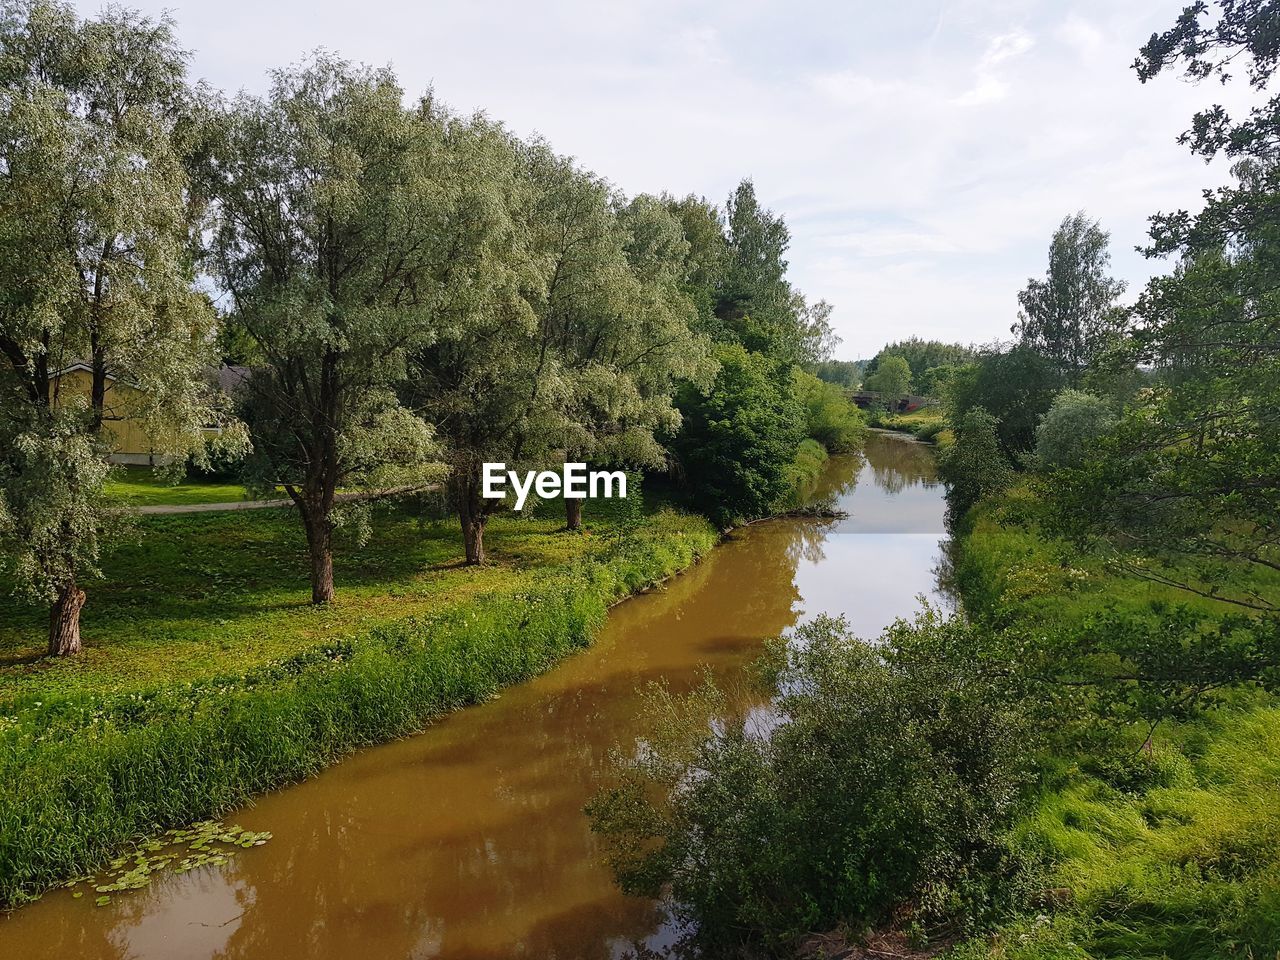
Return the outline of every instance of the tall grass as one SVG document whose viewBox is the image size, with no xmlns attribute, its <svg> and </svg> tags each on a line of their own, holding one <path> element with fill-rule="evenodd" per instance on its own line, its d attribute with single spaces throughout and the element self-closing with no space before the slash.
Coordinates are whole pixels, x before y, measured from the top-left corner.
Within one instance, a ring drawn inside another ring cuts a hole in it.
<svg viewBox="0 0 1280 960">
<path fill-rule="evenodd" d="M 1127 761 L 1094 771 L 1064 770 L 1058 782 L 1048 784 L 1034 813 L 1019 828 L 1021 846 L 1050 865 L 1048 884 L 1069 893 L 1042 905 L 1042 909 L 958 950 L 955 959 L 1051 960 L 1097 957 L 1205 960 L 1233 957 L 1274 957 L 1280 954 L 1280 709 L 1272 707 L 1208 718 L 1182 727 L 1151 755 L 1130 754 Z"/>
<path fill-rule="evenodd" d="M 73 693 L 27 705 L 17 716 L 0 717 L 0 904 L 14 904 L 67 877 L 89 870 L 132 839 L 226 811 L 255 794 L 305 778 L 357 748 L 413 732 L 448 711 L 489 699 L 502 687 L 532 677 L 593 639 L 613 602 L 688 566 L 715 545 L 715 529 L 699 518 L 662 511 L 589 561 L 536 580 L 528 588 L 492 593 L 450 613 L 375 627 L 351 639 L 315 647 L 240 674 L 128 694 Z"/>
</svg>

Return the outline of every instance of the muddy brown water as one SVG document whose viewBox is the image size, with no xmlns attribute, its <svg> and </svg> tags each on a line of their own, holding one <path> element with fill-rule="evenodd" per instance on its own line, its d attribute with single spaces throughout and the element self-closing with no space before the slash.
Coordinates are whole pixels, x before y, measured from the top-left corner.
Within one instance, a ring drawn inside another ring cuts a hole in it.
<svg viewBox="0 0 1280 960">
<path fill-rule="evenodd" d="M 638 688 L 662 677 L 676 690 L 693 684 L 704 666 L 731 675 L 760 652 L 762 641 L 819 612 L 843 614 L 864 637 L 916 609 L 918 594 L 943 601 L 936 582 L 943 535 L 943 503 L 930 448 L 899 436 L 874 433 L 859 456 L 832 458 L 821 486 L 850 516 L 838 521 L 778 520 L 743 528 L 698 566 L 656 591 L 617 606 L 597 645 L 490 703 L 456 713 L 410 739 L 365 750 L 305 783 L 267 795 L 229 818 L 249 829 L 273 831 L 272 843 L 242 852 L 227 865 L 162 876 L 102 908 L 60 890 L 0 921 L 0 959 L 159 960 L 238 958 L 257 960 L 424 958 L 602 958 L 623 956 L 638 942 L 660 949 L 675 937 L 660 903 L 622 896 L 613 885 L 582 811 L 611 747 L 639 734 Z"/>
</svg>

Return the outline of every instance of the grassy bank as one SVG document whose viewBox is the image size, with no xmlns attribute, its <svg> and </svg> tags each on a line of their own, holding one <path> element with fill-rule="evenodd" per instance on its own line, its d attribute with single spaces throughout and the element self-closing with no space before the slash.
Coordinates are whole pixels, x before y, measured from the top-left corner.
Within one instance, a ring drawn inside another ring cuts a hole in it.
<svg viewBox="0 0 1280 960">
<path fill-rule="evenodd" d="M 1145 748 L 1146 726 L 1113 727 L 1108 740 L 1083 751 L 1060 745 L 1041 765 L 1047 772 L 1033 810 L 1018 826 L 1017 843 L 1030 858 L 1045 865 L 1044 892 L 1038 908 L 956 951 L 957 957 L 1056 960 L 1067 958 L 1211 958 L 1276 956 L 1280 951 L 1280 709 L 1275 698 L 1257 691 L 1225 695 L 1214 710 L 1161 724 Z M 1182 605 L 1209 616 L 1224 614 L 1222 604 L 1128 575 L 1045 535 L 1036 521 L 1034 485 L 1024 480 L 999 501 L 977 507 L 955 552 L 953 575 L 971 618 L 993 625 L 1047 633 L 1111 612 L 1134 617 Z M 1248 573 L 1254 589 L 1280 593 L 1280 579 Z"/>
<path fill-rule="evenodd" d="M 1262 706 L 1219 713 L 1166 730 L 1150 756 L 1133 749 L 1105 765 L 1065 767 L 1046 787 L 1034 813 L 1020 827 L 1020 844 L 1051 864 L 1049 889 L 1061 892 L 1046 899 L 1043 909 L 960 951 L 963 958 L 995 957 L 1010 960 L 1062 960 L 1066 958 L 1175 958 L 1182 960 L 1276 956 L 1280 949 L 1280 707 Z"/>
<path fill-rule="evenodd" d="M 922 408 L 908 413 L 890 413 L 882 411 L 869 411 L 868 424 L 874 427 L 908 433 L 923 441 L 934 443 L 941 447 L 950 446 L 954 441 L 954 435 L 948 424 L 944 413 L 940 406 Z"/>
<path fill-rule="evenodd" d="M 377 516 L 371 545 L 340 554 L 340 601 L 326 611 L 309 611 L 299 599 L 306 583 L 296 516 L 167 517 L 107 564 L 114 578 L 91 594 L 85 626 L 92 653 L 86 666 L 24 663 L 39 612 L 5 599 L 7 663 L 0 676 L 0 901 L 10 904 L 95 865 L 130 840 L 224 811 L 263 791 L 312 775 L 353 749 L 412 732 L 445 712 L 485 700 L 504 686 L 527 679 L 592 640 L 611 603 L 686 567 L 714 545 L 718 535 L 702 518 L 661 510 L 642 516 L 598 516 L 590 536 L 556 533 L 561 521 L 499 519 L 489 534 L 497 562 L 478 571 L 455 569 L 457 549 L 453 526 L 420 521 L 399 510 Z"/>
</svg>

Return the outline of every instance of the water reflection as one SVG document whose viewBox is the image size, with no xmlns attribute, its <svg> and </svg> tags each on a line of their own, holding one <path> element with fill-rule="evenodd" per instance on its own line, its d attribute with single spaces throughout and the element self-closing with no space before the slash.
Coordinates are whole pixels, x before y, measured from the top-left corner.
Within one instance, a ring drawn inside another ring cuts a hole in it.
<svg viewBox="0 0 1280 960">
<path fill-rule="evenodd" d="M 234 818 L 249 829 L 273 831 L 273 843 L 243 853 L 226 867 L 164 878 L 101 909 L 58 892 L 0 922 L 0 955 L 22 957 L 73 955 L 83 958 L 207 958 L 288 960 L 295 957 L 606 958 L 622 956 L 635 942 L 659 949 L 674 939 L 660 905 L 616 892 L 581 812 L 612 745 L 638 734 L 638 689 L 648 680 L 665 679 L 675 691 L 690 688 L 705 664 L 720 675 L 732 675 L 759 652 L 762 639 L 791 629 L 800 617 L 823 611 L 843 614 L 866 636 L 914 608 L 917 594 L 934 595 L 944 508 L 928 448 L 900 438 L 874 435 L 862 455 L 832 460 L 822 487 L 849 516 L 837 521 L 798 520 L 757 525 L 737 533 L 707 561 L 658 592 L 616 607 L 598 645 L 495 702 L 451 716 L 419 736 L 362 752 L 306 783 L 267 796 Z"/>
</svg>

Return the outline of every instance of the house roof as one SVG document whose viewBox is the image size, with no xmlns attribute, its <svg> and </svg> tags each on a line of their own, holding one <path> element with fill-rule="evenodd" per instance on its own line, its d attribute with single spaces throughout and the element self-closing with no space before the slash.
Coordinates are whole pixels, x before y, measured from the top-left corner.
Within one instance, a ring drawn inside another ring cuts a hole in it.
<svg viewBox="0 0 1280 960">
<path fill-rule="evenodd" d="M 247 380 L 251 373 L 251 369 L 246 366 L 224 364 L 209 372 L 214 374 L 214 379 L 219 390 L 229 396 L 233 395 Z"/>
</svg>

